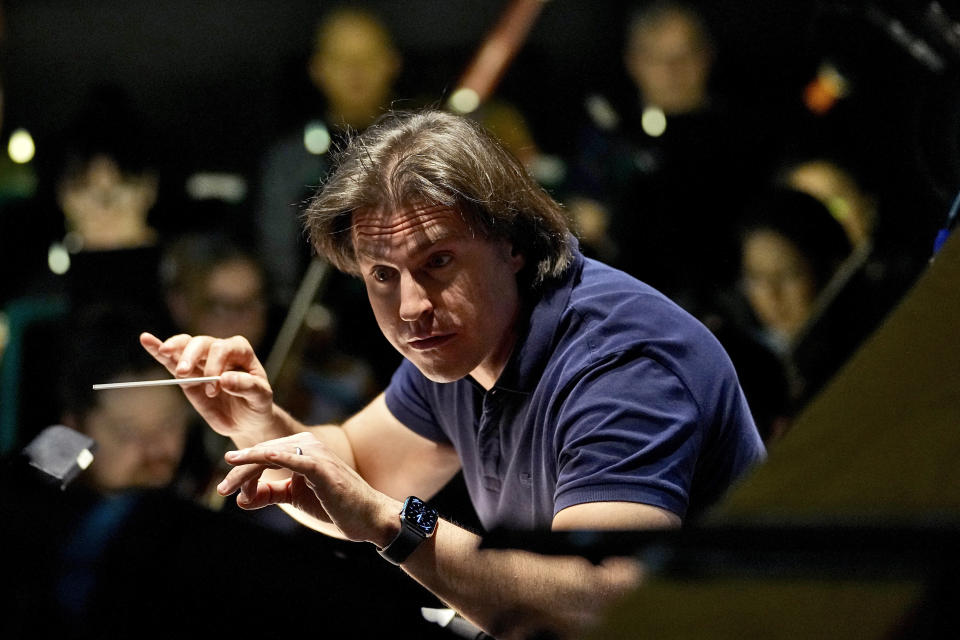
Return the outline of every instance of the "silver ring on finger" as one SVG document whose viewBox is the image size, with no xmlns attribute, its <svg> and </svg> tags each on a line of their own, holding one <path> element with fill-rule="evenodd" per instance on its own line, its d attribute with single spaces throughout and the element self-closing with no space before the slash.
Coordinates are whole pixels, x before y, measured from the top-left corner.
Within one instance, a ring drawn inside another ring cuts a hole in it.
<svg viewBox="0 0 960 640">
<path fill-rule="evenodd" d="M 297 455 L 302 455 L 303 453 L 302 448 L 298 446 L 294 448 Z"/>
</svg>

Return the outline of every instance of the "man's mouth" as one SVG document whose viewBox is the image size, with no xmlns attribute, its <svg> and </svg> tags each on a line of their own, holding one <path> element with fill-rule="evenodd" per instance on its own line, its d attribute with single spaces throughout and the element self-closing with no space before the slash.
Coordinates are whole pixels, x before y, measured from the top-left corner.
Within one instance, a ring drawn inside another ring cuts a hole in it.
<svg viewBox="0 0 960 640">
<path fill-rule="evenodd" d="M 421 351 L 432 349 L 442 346 L 455 337 L 455 334 L 451 333 L 421 338 L 415 338 L 408 341 L 407 343 L 410 348 Z"/>
</svg>

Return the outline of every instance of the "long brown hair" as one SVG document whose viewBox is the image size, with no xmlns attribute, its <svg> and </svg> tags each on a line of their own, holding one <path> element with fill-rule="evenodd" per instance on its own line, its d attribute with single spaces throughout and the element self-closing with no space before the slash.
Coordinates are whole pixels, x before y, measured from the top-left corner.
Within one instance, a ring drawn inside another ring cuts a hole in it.
<svg viewBox="0 0 960 640">
<path fill-rule="evenodd" d="M 518 277 L 522 289 L 534 289 L 560 276 L 572 260 L 568 219 L 563 209 L 530 177 L 523 165 L 480 125 L 470 119 L 435 109 L 416 112 L 393 112 L 382 117 L 362 133 L 353 137 L 336 157 L 334 170 L 311 200 L 304 215 L 312 246 L 337 268 L 348 273 L 359 273 L 351 234 L 352 212 L 364 209 L 398 210 L 413 205 L 440 204 L 458 209 L 474 232 L 492 239 L 507 239 L 525 259 L 526 265 Z"/>
</svg>

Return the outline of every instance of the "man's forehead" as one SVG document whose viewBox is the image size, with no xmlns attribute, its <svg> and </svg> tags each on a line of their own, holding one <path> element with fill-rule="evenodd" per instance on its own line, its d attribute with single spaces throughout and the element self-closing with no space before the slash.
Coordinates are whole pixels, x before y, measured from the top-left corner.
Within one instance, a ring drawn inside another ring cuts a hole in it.
<svg viewBox="0 0 960 640">
<path fill-rule="evenodd" d="M 375 256 L 394 248 L 404 248 L 415 250 L 429 246 L 447 238 L 472 236 L 470 229 L 459 210 L 446 205 L 416 205 L 395 209 L 367 209 L 354 212 L 352 222 L 352 232 L 358 253 Z"/>
</svg>

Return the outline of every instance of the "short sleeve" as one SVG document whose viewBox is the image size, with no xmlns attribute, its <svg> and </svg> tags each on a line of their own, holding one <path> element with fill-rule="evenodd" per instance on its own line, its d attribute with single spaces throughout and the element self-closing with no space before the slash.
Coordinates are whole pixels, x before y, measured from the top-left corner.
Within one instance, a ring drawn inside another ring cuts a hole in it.
<svg viewBox="0 0 960 640">
<path fill-rule="evenodd" d="M 430 440 L 438 442 L 449 443 L 449 439 L 442 429 L 434 413 L 429 386 L 429 382 L 413 364 L 404 359 L 393 375 L 385 393 L 385 402 L 392 415 L 414 432 Z"/>
<path fill-rule="evenodd" d="M 643 357 L 623 361 L 621 357 L 603 365 L 594 367 L 576 382 L 559 414 L 556 446 L 558 450 L 558 474 L 555 498 L 555 513 L 567 507 L 586 502 L 621 501 L 649 504 L 672 512 L 682 517 L 686 514 L 692 483 L 704 437 L 701 411 L 686 385 L 668 368 L 654 359 Z"/>
</svg>

